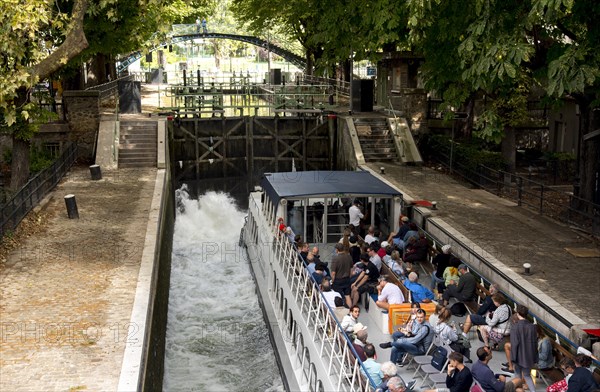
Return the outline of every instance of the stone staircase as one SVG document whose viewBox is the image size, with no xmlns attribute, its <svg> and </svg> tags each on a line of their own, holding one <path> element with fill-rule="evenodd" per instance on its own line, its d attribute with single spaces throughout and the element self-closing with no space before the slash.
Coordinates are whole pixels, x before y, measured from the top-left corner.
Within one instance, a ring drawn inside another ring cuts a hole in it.
<svg viewBox="0 0 600 392">
<path fill-rule="evenodd" d="M 389 130 L 386 118 L 354 118 L 354 123 L 360 143 L 365 161 L 367 162 L 380 161 L 393 161 L 397 160 L 397 155 L 396 148 L 394 144 L 393 136 Z"/>
<path fill-rule="evenodd" d="M 118 164 L 120 168 L 144 167 L 156 167 L 157 163 L 157 121 L 120 121 L 119 155 Z"/>
</svg>

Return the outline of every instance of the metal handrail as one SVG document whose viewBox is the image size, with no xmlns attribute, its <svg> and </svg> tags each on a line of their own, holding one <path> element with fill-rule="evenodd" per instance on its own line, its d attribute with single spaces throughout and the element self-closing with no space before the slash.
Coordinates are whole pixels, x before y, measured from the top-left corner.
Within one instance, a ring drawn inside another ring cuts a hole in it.
<svg viewBox="0 0 600 392">
<path fill-rule="evenodd" d="M 135 75 L 127 75 L 122 77 L 121 77 L 109 82 L 102 84 L 86 88 L 85 91 L 98 91 L 100 94 L 100 101 L 105 100 L 117 95 L 118 91 L 118 83 L 121 81 L 131 81 L 135 80 Z"/>
</svg>

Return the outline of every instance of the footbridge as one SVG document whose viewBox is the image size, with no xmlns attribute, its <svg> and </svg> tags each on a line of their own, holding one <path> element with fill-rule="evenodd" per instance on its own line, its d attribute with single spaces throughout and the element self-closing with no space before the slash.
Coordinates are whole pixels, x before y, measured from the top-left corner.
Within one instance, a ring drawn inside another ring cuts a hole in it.
<svg viewBox="0 0 600 392">
<path fill-rule="evenodd" d="M 192 31 L 181 31 L 181 34 L 177 31 L 167 40 L 159 45 L 152 48 L 150 52 L 175 44 L 196 39 L 223 39 L 234 40 L 249 43 L 253 45 L 261 47 L 270 51 L 283 58 L 294 65 L 303 70 L 306 68 L 306 61 L 303 57 L 296 54 L 289 50 L 276 45 L 272 42 L 258 37 L 225 33 L 213 32 L 193 32 L 195 28 L 194 25 L 188 25 L 194 28 Z M 143 57 L 146 52 L 140 51 L 135 51 L 124 58 L 117 65 L 117 73 L 124 71 L 129 65 Z"/>
</svg>

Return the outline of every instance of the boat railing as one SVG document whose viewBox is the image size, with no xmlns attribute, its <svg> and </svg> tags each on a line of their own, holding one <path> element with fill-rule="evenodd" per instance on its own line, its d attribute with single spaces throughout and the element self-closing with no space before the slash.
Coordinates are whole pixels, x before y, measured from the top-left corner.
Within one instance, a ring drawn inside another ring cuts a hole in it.
<svg viewBox="0 0 600 392">
<path fill-rule="evenodd" d="M 255 199 L 251 197 L 249 209 L 257 213 L 250 215 L 246 227 L 248 237 L 254 243 L 265 239 L 257 232 L 262 229 L 262 234 L 268 234 L 269 240 L 267 245 L 274 256 L 273 261 L 279 264 L 279 269 L 289 289 L 285 291 L 274 270 L 271 294 L 275 311 L 279 319 L 285 321 L 285 327 L 279 328 L 295 352 L 296 365 L 301 369 L 302 376 L 309 386 L 310 391 L 322 391 L 326 389 L 319 377 L 315 363 L 322 364 L 331 385 L 338 391 L 374 391 L 376 386 L 365 370 L 349 338 L 341 327 L 340 322 L 329 307 L 316 283 L 305 267 L 298 252 L 285 235 L 281 235 L 274 219 L 267 220 L 261 212 L 266 212 L 267 216 L 275 216 L 272 211 L 261 209 Z M 295 307 L 299 309 L 302 320 L 294 320 L 291 308 L 292 304 L 287 301 L 295 301 Z M 316 351 L 311 352 L 319 358 L 312 358 L 308 344 L 312 344 Z M 306 328 L 298 328 L 298 322 L 303 323 Z M 309 335 L 304 337 L 302 331 Z M 283 292 L 288 292 L 287 297 Z"/>
<path fill-rule="evenodd" d="M 329 376 L 336 378 L 336 390 L 361 391 L 370 390 L 375 385 L 367 374 L 361 372 L 362 364 L 357 355 L 348 336 L 342 329 L 339 321 L 326 303 L 322 294 L 313 278 L 306 269 L 297 251 L 285 236 L 276 235 L 274 242 L 276 258 L 293 294 L 295 300 L 301 310 L 303 320 L 311 332 L 311 338 L 319 347 L 319 355 L 328 364 L 327 372 Z M 274 227 L 274 232 L 278 229 Z"/>
</svg>

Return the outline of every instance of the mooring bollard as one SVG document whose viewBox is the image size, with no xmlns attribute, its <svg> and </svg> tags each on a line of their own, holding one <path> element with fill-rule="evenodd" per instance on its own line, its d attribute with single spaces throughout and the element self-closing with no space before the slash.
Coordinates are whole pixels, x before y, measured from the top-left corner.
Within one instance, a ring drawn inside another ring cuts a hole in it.
<svg viewBox="0 0 600 392">
<path fill-rule="evenodd" d="M 69 194 L 64 197 L 66 205 L 69 220 L 70 219 L 77 219 L 79 218 L 75 195 L 71 194 Z"/>
<path fill-rule="evenodd" d="M 530 275 L 531 273 L 531 264 L 527 263 L 524 263 L 523 266 L 524 270 L 524 274 L 526 275 Z"/>
<path fill-rule="evenodd" d="M 91 177 L 92 180 L 98 180 L 102 179 L 102 175 L 100 166 L 95 164 L 96 165 L 93 165 L 89 166 Z"/>
</svg>

